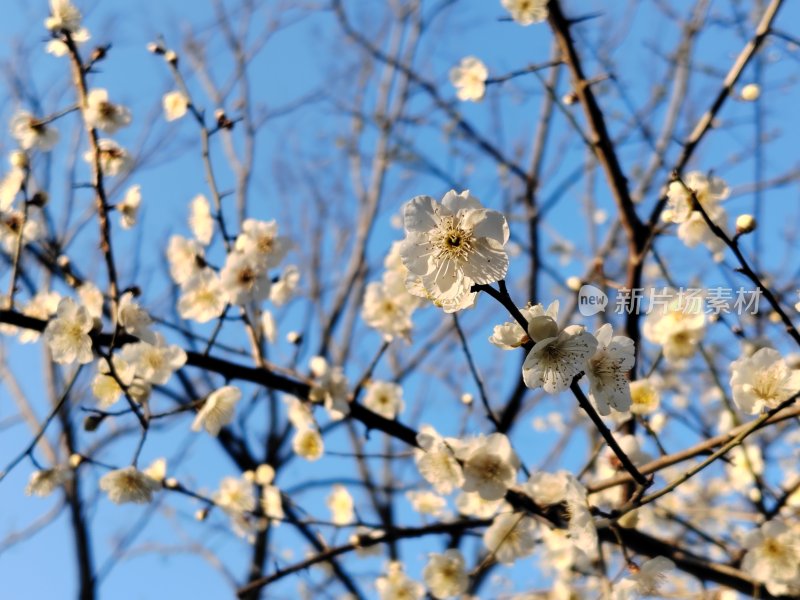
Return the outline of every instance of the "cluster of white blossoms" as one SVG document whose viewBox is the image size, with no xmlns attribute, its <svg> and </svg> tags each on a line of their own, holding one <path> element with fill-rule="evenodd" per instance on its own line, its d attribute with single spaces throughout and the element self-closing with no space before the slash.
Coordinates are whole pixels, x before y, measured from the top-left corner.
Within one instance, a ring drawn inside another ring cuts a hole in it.
<svg viewBox="0 0 800 600">
<path fill-rule="evenodd" d="M 690 248 L 702 242 L 713 253 L 717 261 L 721 260 L 724 243 L 711 230 L 699 210 L 695 210 L 691 191 L 709 219 L 724 230 L 727 223 L 727 213 L 719 204 L 729 196 L 729 188 L 723 180 L 715 176 L 707 176 L 699 172 L 692 172 L 687 174 L 684 181 L 674 181 L 669 184 L 667 191 L 667 209 L 662 212 L 662 220 L 678 224 L 678 237 Z"/>
<path fill-rule="evenodd" d="M 706 322 L 706 316 L 703 310 L 702 303 L 683 300 L 676 296 L 662 307 L 654 308 L 646 318 L 643 328 L 643 335 L 648 341 L 660 345 L 665 359 L 671 363 L 680 363 L 694 356 L 705 334 Z"/>
<path fill-rule="evenodd" d="M 274 484 L 275 471 L 271 465 L 261 464 L 255 470 L 242 472 L 241 477 L 226 477 L 222 479 L 217 490 L 211 496 L 212 501 L 229 516 L 233 530 L 239 535 L 252 540 L 253 532 L 262 531 L 271 525 L 278 526 L 285 517 L 281 492 Z M 199 518 L 205 518 L 206 512 L 199 512 Z M 256 495 L 256 488 L 260 488 L 260 497 Z"/>
<path fill-rule="evenodd" d="M 451 82 L 456 89 L 458 99 L 464 101 L 472 101 L 476 102 L 482 100 L 485 94 L 486 82 L 488 75 L 488 70 L 485 64 L 473 55 L 462 59 L 459 64 L 451 69 L 449 75 Z"/>
<path fill-rule="evenodd" d="M 615 585 L 611 596 L 612 600 L 633 600 L 637 598 L 655 596 L 659 594 L 659 587 L 666 578 L 666 574 L 676 568 L 674 561 L 662 556 L 657 556 L 645 562 L 640 566 L 628 565 L 632 573 Z"/>
<path fill-rule="evenodd" d="M 420 600 L 424 597 L 425 591 L 425 587 L 420 583 L 409 578 L 404 571 L 403 563 L 397 561 L 392 561 L 387 565 L 386 574 L 376 579 L 375 584 L 380 600 L 395 600 L 399 599 L 410 600 Z"/>
<path fill-rule="evenodd" d="M 476 295 L 472 290 L 473 285 L 494 283 L 504 278 L 508 268 L 508 257 L 504 249 L 509 237 L 509 229 L 504 216 L 499 212 L 487 209 L 467 191 L 457 193 L 452 190 L 445 195 L 440 203 L 430 196 L 417 196 L 404 205 L 404 225 L 406 236 L 400 248 L 400 256 L 409 273 L 406 282 L 407 289 L 414 295 L 428 299 L 448 312 L 455 312 L 473 305 Z"/>
<path fill-rule="evenodd" d="M 761 348 L 751 355 L 742 357 L 731 364 L 731 378 L 730 382 L 733 399 L 739 409 L 748 414 L 756 414 L 765 409 L 773 409 L 785 401 L 800 393 L 800 370 L 790 368 L 777 350 L 770 348 Z"/>
<path fill-rule="evenodd" d="M 748 533 L 744 540 L 746 552 L 740 567 L 757 581 L 763 583 L 770 595 L 795 597 L 800 595 L 800 527 L 796 521 L 786 522 L 776 519 L 762 524 L 759 528 Z"/>
<path fill-rule="evenodd" d="M 215 220 L 210 204 L 205 196 L 199 195 L 192 199 L 189 224 L 194 240 L 175 235 L 170 240 L 167 252 L 172 279 L 180 286 L 181 294 L 178 301 L 178 311 L 181 317 L 201 323 L 205 323 L 221 316 L 229 304 L 245 307 L 255 305 L 260 311 L 265 337 L 273 342 L 276 333 L 271 312 L 261 309 L 261 304 L 269 298 L 277 307 L 288 301 L 294 293 L 299 280 L 299 273 L 296 267 L 289 265 L 273 285 L 269 271 L 280 264 L 289 249 L 289 241 L 279 234 L 276 222 L 247 219 L 242 224 L 242 229 L 219 272 L 206 262 L 205 253 L 214 236 Z"/>
<path fill-rule="evenodd" d="M 324 442 L 311 410 L 306 403 L 293 396 L 288 396 L 284 399 L 287 405 L 287 414 L 289 421 L 296 430 L 292 442 L 292 449 L 299 456 L 309 461 L 319 460 L 324 455 Z"/>
<path fill-rule="evenodd" d="M 635 356 L 633 340 L 623 336 L 614 336 L 612 326 L 606 323 L 593 335 L 582 326 L 574 325 L 560 328 L 557 322 L 559 303 L 555 301 L 545 309 L 541 304 L 524 306 L 519 311 L 528 323 L 527 332 L 515 320 L 496 326 L 489 340 L 493 345 L 505 350 L 512 350 L 529 344 L 533 344 L 523 364 L 522 375 L 526 386 L 533 389 L 541 388 L 550 393 L 559 393 L 569 388 L 575 377 L 582 373 L 586 373 L 590 386 L 590 396 L 601 415 L 609 415 L 611 407 L 620 412 L 628 411 L 631 406 L 630 388 L 625 374 L 633 367 Z"/>
<path fill-rule="evenodd" d="M 412 314 L 424 302 L 420 298 L 410 293 L 406 287 L 406 281 L 408 277 L 408 271 L 400 256 L 401 242 L 394 242 L 384 261 L 385 270 L 381 281 L 372 282 L 367 285 L 362 308 L 362 317 L 367 325 L 382 333 L 385 339 L 390 340 L 397 336 L 409 341 L 412 328 Z"/>
<path fill-rule="evenodd" d="M 501 0 L 502 5 L 510 14 L 513 20 L 521 25 L 526 26 L 546 20 L 549 13 L 547 6 L 549 0 Z"/>
<path fill-rule="evenodd" d="M 350 413 L 350 398 L 348 381 L 341 367 L 330 365 L 324 357 L 316 356 L 310 360 L 310 370 L 314 380 L 309 395 L 311 402 L 323 404 L 332 420 L 341 420 Z"/>
</svg>

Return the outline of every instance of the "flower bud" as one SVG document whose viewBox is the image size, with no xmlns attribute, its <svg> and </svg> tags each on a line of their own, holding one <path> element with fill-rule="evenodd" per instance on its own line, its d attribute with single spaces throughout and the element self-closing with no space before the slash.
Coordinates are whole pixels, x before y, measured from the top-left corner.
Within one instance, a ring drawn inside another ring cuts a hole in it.
<svg viewBox="0 0 800 600">
<path fill-rule="evenodd" d="M 77 469 L 83 461 L 83 457 L 80 454 L 74 453 L 69 456 L 69 464 L 72 469 Z"/>
<path fill-rule="evenodd" d="M 757 224 L 755 219 L 752 215 L 748 214 L 742 214 L 737 217 L 736 222 L 736 231 L 738 235 L 746 234 L 750 233 L 756 229 Z"/>
<path fill-rule="evenodd" d="M 49 201 L 49 194 L 43 190 L 39 190 L 33 194 L 29 201 L 31 205 L 39 207 L 44 207 Z"/>
<path fill-rule="evenodd" d="M 174 65 L 176 65 L 178 61 L 178 57 L 176 53 L 172 50 L 165 50 L 164 55 L 166 61 Z"/>
<path fill-rule="evenodd" d="M 757 100 L 760 96 L 761 90 L 759 86 L 755 83 L 751 83 L 746 85 L 741 89 L 740 94 L 740 98 L 745 101 L 750 102 Z"/>
<path fill-rule="evenodd" d="M 105 418 L 105 415 L 99 414 L 91 414 L 86 417 L 83 422 L 83 429 L 88 432 L 93 432 L 97 430 L 99 426 Z"/>
<path fill-rule="evenodd" d="M 154 42 L 149 42 L 146 47 L 148 51 L 154 54 L 159 55 L 163 55 L 166 51 L 164 47 L 160 43 Z"/>
</svg>

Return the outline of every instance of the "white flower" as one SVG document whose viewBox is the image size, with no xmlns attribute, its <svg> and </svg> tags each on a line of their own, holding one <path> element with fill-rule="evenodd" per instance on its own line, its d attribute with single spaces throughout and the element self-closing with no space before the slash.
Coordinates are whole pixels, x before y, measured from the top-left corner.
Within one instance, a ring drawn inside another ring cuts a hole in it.
<svg viewBox="0 0 800 600">
<path fill-rule="evenodd" d="M 220 275 L 223 287 L 227 290 L 231 303 L 239 305 L 243 305 L 253 302 L 260 302 L 269 297 L 270 279 L 259 257 L 252 253 L 231 252 L 228 256 Z"/>
<path fill-rule="evenodd" d="M 689 217 L 679 225 L 677 232 L 679 238 L 688 247 L 692 248 L 701 243 L 705 245 L 715 256 L 718 263 L 717 256 L 721 257 L 725 246 L 724 242 L 712 231 L 700 211 L 692 211 Z M 727 214 L 722 207 L 715 207 L 706 211 L 708 218 L 724 230 L 727 230 Z"/>
<path fill-rule="evenodd" d="M 442 438 L 433 427 L 426 425 L 421 427 L 417 437 L 417 441 L 420 448 L 415 451 L 415 460 L 418 469 L 423 478 L 431 484 L 440 494 L 448 494 L 455 488 L 462 487 L 464 480 L 461 464 L 455 459 L 454 449 L 460 446 L 459 441 L 452 438 Z"/>
<path fill-rule="evenodd" d="M 264 269 L 270 269 L 278 266 L 280 262 L 285 256 L 289 249 L 289 241 L 284 237 L 277 234 L 278 229 L 277 224 L 274 220 L 265 222 L 247 218 L 242 224 L 242 233 L 237 237 L 235 245 L 237 251 L 257 256 L 262 263 Z"/>
<path fill-rule="evenodd" d="M 129 291 L 123 294 L 120 298 L 118 309 L 118 322 L 123 329 L 128 333 L 142 340 L 150 342 L 155 340 L 154 335 L 150 329 L 153 321 L 147 312 L 137 303 L 133 299 L 133 293 Z"/>
<path fill-rule="evenodd" d="M 97 368 L 97 373 L 92 383 L 92 390 L 93 394 L 98 401 L 98 405 L 102 408 L 108 408 L 119 400 L 124 393 L 120 383 L 125 386 L 130 386 L 133 382 L 135 370 L 134 366 L 129 364 L 124 361 L 116 353 L 112 357 L 112 362 L 116 379 L 112 373 L 106 358 L 102 358 L 98 361 Z"/>
<path fill-rule="evenodd" d="M 251 483 L 243 479 L 232 477 L 226 477 L 220 483 L 219 489 L 212 495 L 214 502 L 227 513 L 235 516 L 254 511 L 256 506 L 256 500 L 253 493 L 253 487 Z"/>
<path fill-rule="evenodd" d="M 531 475 L 524 489 L 534 502 L 543 507 L 565 503 L 569 520 L 568 528 L 570 541 L 575 547 L 589 557 L 593 557 L 596 553 L 598 539 L 597 532 L 587 501 L 587 492 L 584 486 L 570 473 L 566 471 L 560 471 L 556 473 L 537 472 Z"/>
<path fill-rule="evenodd" d="M 140 185 L 133 185 L 128 189 L 122 202 L 117 205 L 116 207 L 120 214 L 120 222 L 123 229 L 130 229 L 136 225 L 139 209 L 141 202 L 141 190 Z"/>
<path fill-rule="evenodd" d="M 403 566 L 401 562 L 394 561 L 389 563 L 387 570 L 387 574 L 378 578 L 375 582 L 378 594 L 380 600 L 421 600 L 424 596 L 424 586 L 418 582 L 409 579 L 403 571 Z"/>
<path fill-rule="evenodd" d="M 484 532 L 483 541 L 486 548 L 498 562 L 505 564 L 511 564 L 518 558 L 530 555 L 533 551 L 535 545 L 534 524 L 533 520 L 522 513 L 503 513 L 495 517 L 491 526 Z"/>
<path fill-rule="evenodd" d="M 57 292 L 42 291 L 36 294 L 25 306 L 21 312 L 27 316 L 43 320 L 48 320 L 52 315 L 56 314 L 61 297 Z M 19 336 L 19 340 L 22 344 L 37 342 L 41 334 L 37 331 L 32 329 L 20 329 Z"/>
<path fill-rule="evenodd" d="M 513 320 L 494 327 L 493 333 L 489 340 L 490 343 L 504 350 L 512 350 L 518 348 L 531 341 L 529 335 L 516 320 Z M 542 304 L 530 305 L 520 309 L 520 312 L 527 322 L 531 323 L 535 317 L 549 316 L 554 322 L 557 318 L 559 307 L 559 301 L 555 300 L 545 310 Z"/>
<path fill-rule="evenodd" d="M 678 296 L 667 303 L 665 307 L 654 308 L 644 321 L 643 332 L 645 338 L 654 343 L 661 345 L 664 356 L 669 362 L 676 362 L 690 358 L 695 354 L 699 343 L 703 338 L 705 333 L 705 315 L 699 302 L 696 307 L 689 299 L 683 299 Z"/>
<path fill-rule="evenodd" d="M 96 321 L 101 320 L 103 315 L 103 306 L 104 300 L 103 295 L 99 288 L 91 281 L 87 280 L 76 289 L 78 295 L 81 303 L 87 310 L 90 316 Z"/>
<path fill-rule="evenodd" d="M 161 334 L 154 334 L 154 344 L 143 341 L 125 345 L 121 351 L 121 357 L 125 362 L 134 365 L 136 375 L 151 384 L 160 385 L 165 385 L 174 372 L 185 364 L 187 359 L 186 352 L 177 345 L 167 345 Z"/>
<path fill-rule="evenodd" d="M 465 492 L 477 492 L 485 500 L 496 500 L 503 497 L 508 489 L 514 485 L 520 463 L 507 437 L 499 432 L 485 436 L 481 435 L 466 441 L 454 451 L 456 456 L 461 462 L 463 466 L 464 482 L 461 487 Z"/>
<path fill-rule="evenodd" d="M 189 221 L 189 225 L 197 241 L 204 245 L 208 245 L 213 237 L 214 229 L 214 221 L 211 212 L 211 207 L 209 201 L 204 195 L 200 194 L 195 197 L 191 202 Z"/>
<path fill-rule="evenodd" d="M 634 381 L 630 383 L 631 405 L 630 411 L 634 414 L 646 414 L 651 413 L 657 410 L 660 404 L 660 394 L 659 387 L 652 378 Z"/>
<path fill-rule="evenodd" d="M 181 295 L 178 302 L 178 311 L 182 319 L 190 319 L 200 323 L 205 323 L 220 316 L 223 312 L 228 301 L 227 294 L 223 288 L 219 278 L 213 270 L 207 267 L 198 271 L 181 286 Z"/>
<path fill-rule="evenodd" d="M 324 444 L 322 438 L 317 430 L 309 427 L 300 429 L 296 432 L 292 442 L 293 452 L 309 461 L 315 461 L 322 457 L 324 450 Z"/>
<path fill-rule="evenodd" d="M 99 129 L 104 132 L 111 134 L 115 133 L 117 130 L 130 124 L 132 119 L 130 112 L 126 107 L 112 103 L 108 99 L 108 92 L 104 89 L 93 89 L 88 93 L 84 110 L 84 117 L 88 126 Z"/>
<path fill-rule="evenodd" d="M 52 354 L 54 362 L 61 364 L 68 364 L 76 361 L 82 365 L 93 361 L 92 346 L 92 341 L 89 335 L 93 327 L 94 323 L 86 308 L 77 304 L 70 298 L 63 298 L 59 303 L 55 319 L 51 320 L 47 325 L 44 332 L 44 336 Z"/>
<path fill-rule="evenodd" d="M 332 420 L 340 420 L 350 413 L 350 399 L 348 393 L 348 382 L 341 367 L 331 367 L 323 357 L 317 356 L 311 359 L 310 364 L 311 373 L 315 379 L 309 394 L 309 398 L 312 402 L 323 403 L 329 415 Z"/>
<path fill-rule="evenodd" d="M 280 307 L 290 300 L 294 295 L 300 279 L 300 273 L 298 268 L 294 265 L 287 265 L 277 280 L 271 285 L 269 297 L 271 302 L 276 306 Z"/>
<path fill-rule="evenodd" d="M 168 122 L 179 119 L 185 115 L 188 109 L 189 101 L 187 97 L 180 91 L 172 91 L 163 96 L 162 102 L 165 118 Z"/>
<path fill-rule="evenodd" d="M 456 498 L 455 505 L 459 514 L 484 519 L 493 517 L 505 502 L 503 499 L 493 500 L 484 500 L 479 494 L 472 492 L 461 492 Z"/>
<path fill-rule="evenodd" d="M 145 468 L 142 472 L 155 481 L 163 485 L 163 483 L 166 477 L 167 467 L 167 461 L 164 457 L 155 459 L 147 468 Z"/>
<path fill-rule="evenodd" d="M 428 196 L 416 196 L 404 206 L 404 221 L 406 236 L 400 251 L 403 262 L 409 271 L 412 284 L 408 290 L 416 295 L 413 282 L 416 277 L 425 294 L 436 304 L 444 307 L 447 312 L 459 310 L 464 302 L 471 300 L 471 289 L 474 284 L 490 284 L 505 277 L 508 267 L 508 257 L 504 249 L 509 237 L 509 230 L 504 216 L 498 212 L 486 209 L 467 191 L 458 194 L 452 190 L 445 195 L 440 204 Z"/>
<path fill-rule="evenodd" d="M 485 93 L 485 83 L 488 76 L 488 70 L 484 63 L 474 56 L 469 56 L 462 59 L 459 65 L 452 68 L 449 74 L 451 82 L 457 90 L 457 96 L 459 100 L 466 101 L 481 101 Z"/>
<path fill-rule="evenodd" d="M 441 517 L 446 509 L 447 504 L 445 499 L 438 495 L 428 490 L 422 490 L 420 491 L 413 490 L 406 492 L 406 496 L 415 511 L 421 514 L 425 514 L 437 517 Z"/>
<path fill-rule="evenodd" d="M 262 489 L 261 505 L 265 516 L 270 519 L 273 525 L 278 525 L 284 519 L 285 515 L 283 510 L 281 494 L 279 489 L 275 486 L 271 485 L 265 485 Z"/>
<path fill-rule="evenodd" d="M 63 485 L 70 478 L 70 470 L 61 466 L 53 467 L 55 468 L 34 471 L 31 475 L 25 490 L 26 495 L 30 496 L 33 495 L 43 497 L 50 495 L 55 489 Z"/>
<path fill-rule="evenodd" d="M 790 369 L 778 351 L 770 348 L 762 348 L 751 356 L 738 359 L 731 364 L 731 384 L 733 400 L 740 409 L 749 414 L 756 414 L 765 408 L 769 409 L 774 408 L 800 391 L 800 370 Z"/>
<path fill-rule="evenodd" d="M 334 485 L 331 493 L 326 500 L 326 504 L 331 513 L 331 519 L 333 523 L 339 526 L 345 526 L 353 522 L 354 518 L 354 505 L 353 498 L 345 487 L 341 485 Z"/>
<path fill-rule="evenodd" d="M 675 564 L 668 558 L 661 556 L 657 556 L 645 562 L 639 567 L 632 567 L 633 574 L 616 585 L 612 596 L 612 600 L 621 600 L 641 596 L 653 596 L 658 595 L 658 587 L 665 578 L 665 573 L 675 569 Z"/>
<path fill-rule="evenodd" d="M 50 15 L 44 22 L 46 29 L 53 31 L 63 31 L 74 32 L 80 29 L 82 15 L 79 10 L 68 0 L 50 0 Z"/>
<path fill-rule="evenodd" d="M 203 427 L 211 436 L 217 436 L 223 426 L 227 425 L 233 420 L 236 405 L 241 398 L 242 394 L 239 388 L 232 386 L 224 386 L 211 393 L 206 400 L 199 411 L 192 425 L 192 431 L 199 431 Z"/>
<path fill-rule="evenodd" d="M 371 410 L 388 419 L 393 419 L 404 409 L 404 403 L 402 397 L 402 387 L 394 383 L 382 381 L 371 381 L 366 388 L 366 393 L 364 399 L 364 405 Z"/>
<path fill-rule="evenodd" d="M 409 340 L 412 327 L 411 317 L 415 309 L 421 305 L 421 300 L 409 292 L 406 286 L 406 281 L 409 274 L 400 257 L 400 249 L 403 242 L 394 242 L 384 261 L 386 269 L 381 282 L 371 282 L 366 289 L 362 310 L 362 317 L 367 325 L 381 332 L 386 340 L 390 340 L 396 336 Z M 421 290 L 422 295 L 426 296 L 425 291 Z"/>
<path fill-rule="evenodd" d="M 197 241 L 187 239 L 178 235 L 173 235 L 170 239 L 167 251 L 167 257 L 170 264 L 170 273 L 173 280 L 180 285 L 186 282 L 200 271 L 199 259 L 204 258 L 204 253 L 202 248 Z"/>
<path fill-rule="evenodd" d="M 467 591 L 469 580 L 465 567 L 465 561 L 460 551 L 456 549 L 448 549 L 443 554 L 429 553 L 429 559 L 423 571 L 423 579 L 432 596 L 441 599 L 460 595 Z"/>
<path fill-rule="evenodd" d="M 613 336 L 613 330 L 611 324 L 604 324 L 595 334 L 598 343 L 596 352 L 588 361 L 586 372 L 590 385 L 589 397 L 594 401 L 599 413 L 604 416 L 610 414 L 610 406 L 620 413 L 629 410 L 631 406 L 631 397 L 628 379 L 624 376 L 633 366 L 635 359 L 634 341 L 629 338 L 622 336 Z"/>
<path fill-rule="evenodd" d="M 742 561 L 741 569 L 758 581 L 766 584 L 767 590 L 774 595 L 783 595 L 791 592 L 793 588 L 800 588 L 800 533 L 789 528 L 786 523 L 778 520 L 765 522 L 759 529 L 749 532 L 744 541 L 744 545 L 747 551 Z"/>
<path fill-rule="evenodd" d="M 546 20 L 548 16 L 547 0 L 501 0 L 503 7 L 508 10 L 514 20 L 521 25 L 526 26 Z"/>
<path fill-rule="evenodd" d="M 57 142 L 59 138 L 58 131 L 54 128 L 42 123 L 30 113 L 25 111 L 19 111 L 12 118 L 10 124 L 11 135 L 16 139 L 23 150 L 36 149 L 45 152 L 50 151 Z"/>
<path fill-rule="evenodd" d="M 105 176 L 116 176 L 132 167 L 133 161 L 128 152 L 114 141 L 110 139 L 103 138 L 98 141 L 98 151 L 100 168 Z M 84 160 L 90 164 L 94 163 L 94 153 L 90 150 L 84 154 Z"/>
<path fill-rule="evenodd" d="M 133 465 L 125 468 L 114 470 L 104 475 L 100 480 L 99 485 L 101 490 L 105 491 L 112 502 L 119 504 L 131 502 L 141 504 L 149 503 L 152 499 L 152 493 L 160 488 L 161 484 L 153 478 L 138 470 Z"/>
<path fill-rule="evenodd" d="M 687 187 L 694 192 L 699 203 L 706 212 L 712 213 L 718 208 L 718 204 L 729 196 L 729 188 L 723 180 L 714 176 L 708 177 L 701 173 L 695 171 L 686 175 L 683 183 L 679 181 L 670 182 L 667 193 L 668 210 L 664 216 L 674 223 L 682 223 L 689 219 L 693 210 L 692 195 L 687 191 Z"/>
<path fill-rule="evenodd" d="M 546 314 L 531 319 L 528 323 L 528 337 L 536 343 L 528 354 L 523 364 L 522 374 L 525 385 L 533 390 L 541 386 L 547 393 L 557 393 L 568 389 L 576 375 L 587 369 L 587 360 L 596 352 L 597 340 L 581 326 L 567 326 L 560 332 L 554 316 Z"/>
<path fill-rule="evenodd" d="M 283 400 L 286 405 L 287 413 L 287 417 L 290 423 L 297 429 L 302 429 L 317 426 L 312 413 L 307 404 L 292 396 L 284 396 Z"/>
</svg>

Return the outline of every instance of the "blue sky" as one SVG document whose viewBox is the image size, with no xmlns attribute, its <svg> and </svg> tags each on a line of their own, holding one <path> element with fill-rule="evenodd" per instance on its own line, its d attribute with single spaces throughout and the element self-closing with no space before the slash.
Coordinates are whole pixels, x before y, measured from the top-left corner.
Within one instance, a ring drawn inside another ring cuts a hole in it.
<svg viewBox="0 0 800 600">
<path fill-rule="evenodd" d="M 145 297 L 156 313 L 167 314 L 163 256 L 156 251 L 173 232 L 186 233 L 187 202 L 196 194 L 207 192 L 196 151 L 196 133 L 188 119 L 165 128 L 158 109 L 161 95 L 173 87 L 163 64 L 144 49 L 159 34 L 177 48 L 186 30 L 208 26 L 213 14 L 209 2 L 180 0 L 101 1 L 80 4 L 95 43 L 112 42 L 110 55 L 93 80 L 134 111 L 134 126 L 115 137 L 125 146 L 138 147 L 142 123 L 155 119 L 154 135 L 166 135 L 169 143 L 130 182 L 141 184 L 144 198 L 140 233 L 115 231 L 123 276 L 131 282 L 148 279 Z M 177 597 L 222 598 L 230 593 L 226 581 L 204 561 L 183 551 L 195 535 L 241 579 L 250 552 L 225 528 L 226 519 L 217 513 L 206 525 L 192 522 L 193 502 L 162 493 L 157 508 L 181 525 L 173 528 L 170 519 L 156 516 L 139 533 L 135 545 L 156 544 L 175 550 L 160 555 L 140 553 L 119 563 L 101 585 L 101 597 L 126 600 Z M 418 69 L 439 83 L 442 97 L 453 98 L 447 70 L 466 54 L 480 56 L 494 76 L 548 60 L 551 38 L 545 26 L 522 28 L 498 19 L 504 14 L 498 2 L 460 1 L 435 25 L 419 56 Z M 301 211 L 309 209 L 302 185 L 281 180 L 280 164 L 292 161 L 292 152 L 315 153 L 336 162 L 339 151 L 333 142 L 348 125 L 329 100 L 319 100 L 270 123 L 258 140 L 252 216 L 290 221 L 298 234 Z M 328 87 L 328 74 L 344 71 L 333 16 L 320 9 L 275 35 L 253 66 L 253 96 L 270 111 Z M 651 2 L 565 2 L 567 6 L 603 16 L 580 29 L 579 40 L 594 45 L 605 35 L 629 30 L 613 56 L 622 87 L 636 106 L 643 105 L 665 69 L 654 48 L 672 48 L 675 28 L 664 27 Z M 69 598 L 75 583 L 69 525 L 64 514 L 53 524 L 0 556 L 0 575 L 8 598 Z M 44 54 L 46 1 L 6 0 L 12 6 L 0 23 L 0 61 L 13 61 L 17 47 L 30 51 L 29 72 L 49 111 L 67 105 L 65 61 Z M 766 131 L 776 136 L 767 149 L 764 178 L 771 179 L 795 165 L 798 124 L 794 88 L 800 51 L 775 42 L 765 52 Z M 484 103 L 459 106 L 465 117 L 512 154 L 518 148 L 526 165 L 542 94 L 535 78 L 526 77 L 493 89 Z M 144 448 L 143 463 L 165 455 L 181 480 L 198 489 L 213 490 L 222 477 L 234 474 L 234 466 L 219 453 L 214 441 L 189 433 L 189 416 L 165 424 Z M 753 105 L 730 100 L 719 118 L 730 127 L 707 137 L 692 165 L 719 173 L 734 187 L 753 182 Z M 411 131 L 413 145 L 492 208 L 502 208 L 514 192 L 484 157 L 452 155 L 450 141 L 437 129 L 427 127 Z M 741 36 L 719 24 L 711 24 L 698 43 L 696 61 L 715 68 L 693 78 L 679 133 L 686 134 L 718 89 L 720 78 L 743 44 Z M 800 268 L 796 256 L 786 256 L 780 235 L 798 222 L 797 185 L 765 192 L 762 229 L 775 234 L 763 238 L 763 264 L 788 275 Z M 446 190 L 440 180 L 399 168 L 391 173 L 388 188 L 398 192 L 382 205 L 379 224 L 370 246 L 371 264 L 378 266 L 391 241 L 402 235 L 389 224 L 404 200 L 421 193 L 439 196 Z M 413 410 L 404 415 L 410 423 L 432 422 L 449 434 L 457 432 L 448 415 L 459 406 L 454 390 L 422 374 L 409 380 L 405 392 Z M 0 537 L 26 526 L 55 506 L 56 499 L 27 499 L 22 491 L 32 467 L 26 462 L 0 484 Z M 585 150 L 563 118 L 558 118 L 544 168 L 543 198 L 556 191 L 585 160 Z M 147 509 L 114 506 L 101 497 L 90 513 L 97 567 L 103 566 L 118 538 L 127 534 Z M 489 348 L 484 341 L 506 314 L 484 297 L 481 310 L 463 316 L 477 356 L 497 376 L 516 373 L 520 359 Z M 561 239 L 588 252 L 586 218 L 575 219 L 586 184 L 580 181 L 555 205 L 547 219 L 545 248 Z M 704 285 L 721 285 L 734 280 L 719 271 L 702 248 L 689 253 L 672 239 L 658 244 L 686 285 L 702 271 Z M 284 490 L 310 478 L 347 477 L 353 468 L 348 459 L 329 457 L 323 467 L 296 461 L 277 481 Z M 39 347 L 7 343 L 6 350 L 26 392 L 41 394 L 41 379 L 26 375 L 42 368 Z M 527 464 L 536 466 L 540 448 L 556 440 L 556 433 L 532 432 L 529 413 L 518 427 L 518 449 Z M 86 273 L 103 275 L 91 224 L 71 249 Z M 599 97 L 612 117 L 612 132 L 619 133 L 628 114 L 617 90 L 606 82 Z M 418 579 L 426 552 L 442 547 L 440 540 L 405 543 L 410 574 Z M 303 556 L 306 547 L 285 524 L 280 529 L 278 554 L 289 563 Z M 0 433 L 0 456 L 13 456 L 30 438 L 24 427 L 13 427 Z M 351 377 L 366 365 L 381 341 L 367 333 L 357 351 Z M 541 577 L 522 566 L 504 572 L 518 589 L 541 584 Z M 301 506 L 323 517 L 326 488 L 298 495 Z M 647 151 L 641 142 L 622 145 L 620 154 L 629 173 Z M 543 258 L 564 277 L 583 273 L 586 265 L 578 259 L 561 266 L 552 251 Z M 370 3 L 349 1 L 344 3 L 373 34 Z M 382 564 L 370 559 L 355 568 L 366 590 Z M 784 30 L 800 21 L 800 4 L 788 2 L 778 21 Z M 558 297 L 566 305 L 569 295 L 545 275 L 542 303 Z M 231 67 L 213 44 L 207 51 L 215 72 L 223 78 Z M 613 204 L 601 176 L 595 182 L 597 207 L 613 212 Z M 752 210 L 752 194 L 732 198 L 726 207 L 731 215 Z M 129 437 L 116 444 L 107 456 L 124 461 L 135 441 Z M 443 315 L 428 309 L 418 317 L 421 329 L 437 327 Z M 50 206 L 56 215 L 65 198 L 64 185 L 56 178 Z M 303 311 L 296 307 L 282 313 L 282 332 L 296 325 Z M 344 198 L 332 193 L 329 202 L 339 210 L 348 210 L 352 191 L 344 184 Z M 14 413 L 13 404 L 6 388 L 0 389 L 0 419 Z M 579 439 L 560 466 L 575 468 L 585 441 Z M 348 450 L 347 436 L 340 432 L 325 440 L 331 450 Z M 287 579 L 269 598 L 295 595 L 295 580 Z M 731 18 L 730 2 L 716 1 L 711 11 L 721 19 Z M 53 173 L 62 175 L 68 147 L 62 139 Z M 289 359 L 292 350 L 281 343 L 270 354 L 277 363 Z M 421 114 L 429 107 L 429 100 L 419 93 L 410 105 Z M 6 121 L 17 105 L 4 95 L 0 115 Z M 95 494 L 98 471 L 87 476 L 86 496 Z M 550 412 L 563 398 L 543 402 L 535 414 Z M 509 278 L 512 284 L 525 267 L 525 260 L 516 261 Z M 407 525 L 418 522 L 405 505 L 398 508 Z M 225 169 L 220 169 L 221 187 L 226 190 L 233 181 Z M 140 246 L 145 249 L 141 262 L 127 260 Z M 343 268 L 333 258 L 330 265 L 333 281 Z M 643 216 L 655 200 L 657 189 L 644 200 Z M 406 481 L 415 481 L 409 464 L 399 474 Z M 690 3 L 680 0 L 674 7 L 684 15 Z M 349 87 L 346 77 L 334 84 L 345 93 Z M 604 70 L 587 57 L 591 74 Z M 78 193 L 80 207 L 88 206 L 89 195 Z M 651 116 L 656 131 L 664 113 Z M 512 220 L 512 232 L 523 238 L 524 233 Z M 368 447 L 379 451 L 382 442 L 375 438 Z M 189 80 L 193 93 L 202 90 L 196 80 Z M 234 334 L 227 332 L 223 339 L 242 343 Z M 321 181 L 321 186 L 336 190 L 335 182 Z M 253 422 L 265 416 L 256 409 Z M 384 364 L 377 374 L 390 374 Z M 744 80 L 755 77 L 751 67 Z M 462 391 L 476 391 L 467 383 Z"/>
</svg>

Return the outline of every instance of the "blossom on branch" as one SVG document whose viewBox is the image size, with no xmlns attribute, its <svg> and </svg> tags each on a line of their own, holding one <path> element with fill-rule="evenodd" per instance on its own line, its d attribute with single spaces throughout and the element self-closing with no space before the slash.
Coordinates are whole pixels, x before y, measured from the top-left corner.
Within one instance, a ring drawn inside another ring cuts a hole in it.
<svg viewBox="0 0 800 600">
<path fill-rule="evenodd" d="M 452 190 L 445 195 L 440 203 L 428 196 L 416 196 L 404 206 L 404 223 L 406 235 L 400 250 L 401 257 L 409 272 L 408 289 L 412 294 L 428 298 L 447 312 L 455 312 L 471 304 L 474 298 L 471 288 L 476 284 L 488 284 L 504 279 L 508 268 L 508 257 L 504 249 L 509 237 L 509 228 L 502 213 L 484 208 L 478 200 L 465 191 L 459 194 Z"/>
</svg>

